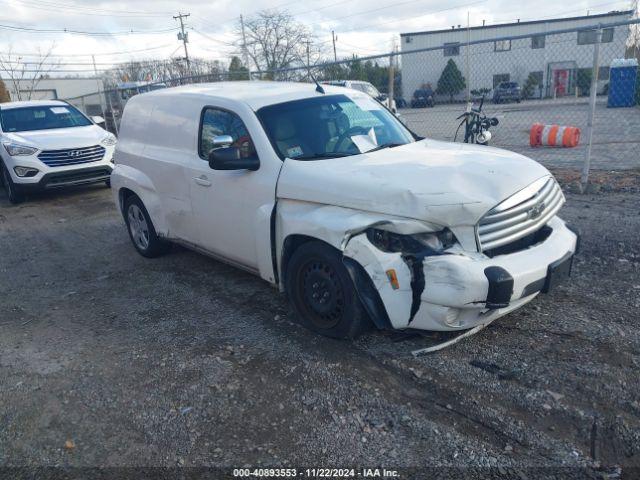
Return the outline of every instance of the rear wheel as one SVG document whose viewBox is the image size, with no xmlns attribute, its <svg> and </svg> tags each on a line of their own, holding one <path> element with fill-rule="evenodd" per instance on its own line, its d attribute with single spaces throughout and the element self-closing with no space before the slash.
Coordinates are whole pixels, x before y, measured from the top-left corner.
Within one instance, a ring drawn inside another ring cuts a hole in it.
<svg viewBox="0 0 640 480">
<path fill-rule="evenodd" d="M 355 338 L 370 328 L 371 323 L 358 297 L 350 277 L 341 260 L 340 254 L 326 243 L 313 241 L 304 244 L 295 251 L 288 264 L 286 274 L 286 290 L 290 301 L 302 325 L 313 331 L 329 337 L 344 339 Z"/>
<path fill-rule="evenodd" d="M 125 200 L 124 211 L 124 215 L 129 235 L 134 246 L 139 253 L 144 256 L 150 258 L 156 257 L 165 253 L 168 249 L 168 244 L 157 236 L 154 226 L 142 201 L 137 196 L 133 195 Z"/>
<path fill-rule="evenodd" d="M 15 204 L 21 203 L 24 199 L 23 194 L 18 190 L 19 188 L 13 181 L 4 163 L 0 163 L 0 176 L 1 182 L 4 188 L 10 203 Z"/>
</svg>

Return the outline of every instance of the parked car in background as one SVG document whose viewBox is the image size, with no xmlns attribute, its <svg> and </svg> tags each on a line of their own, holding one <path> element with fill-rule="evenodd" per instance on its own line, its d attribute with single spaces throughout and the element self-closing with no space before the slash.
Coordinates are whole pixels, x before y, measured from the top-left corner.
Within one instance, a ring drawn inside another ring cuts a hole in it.
<svg viewBox="0 0 640 480">
<path fill-rule="evenodd" d="M 411 108 L 420 108 L 433 107 L 435 104 L 434 97 L 434 93 L 432 89 L 428 88 L 422 88 L 414 91 L 411 101 Z"/>
<path fill-rule="evenodd" d="M 286 292 L 301 324 L 319 333 L 338 338 L 353 338 L 373 325 L 382 329 L 463 330 L 485 324 L 518 308 L 569 276 L 578 238 L 557 215 L 565 199 L 554 177 L 541 164 L 516 153 L 483 146 L 442 142 L 416 137 L 387 109 L 363 92 L 330 86 L 319 89 L 313 84 L 256 81 L 204 84 L 167 89 L 130 98 L 124 113 L 112 179 L 113 198 L 125 221 L 133 246 L 142 256 L 153 257 L 166 252 L 168 243 L 174 241 L 258 275 Z"/>
<path fill-rule="evenodd" d="M 493 102 L 496 103 L 514 102 L 520 103 L 522 96 L 522 92 L 520 87 L 517 82 L 500 82 L 498 86 L 494 88 L 493 95 Z"/>
<path fill-rule="evenodd" d="M 365 81 L 349 80 L 335 80 L 322 82 L 324 84 L 344 87 L 349 88 L 363 92 L 369 95 L 379 101 L 390 110 L 395 113 L 397 112 L 397 108 L 395 99 L 389 100 L 388 95 L 379 91 L 375 86 L 370 83 Z"/>
<path fill-rule="evenodd" d="M 108 183 L 113 166 L 112 159 L 116 141 L 115 137 L 96 124 L 104 121 L 100 116 L 91 119 L 74 107 L 63 101 L 48 100 L 44 101 L 12 102 L 0 104 L 0 140 L 2 144 L 0 151 L 0 177 L 10 202 L 17 203 L 23 200 L 25 194 L 32 191 L 43 190 L 101 182 Z"/>
</svg>

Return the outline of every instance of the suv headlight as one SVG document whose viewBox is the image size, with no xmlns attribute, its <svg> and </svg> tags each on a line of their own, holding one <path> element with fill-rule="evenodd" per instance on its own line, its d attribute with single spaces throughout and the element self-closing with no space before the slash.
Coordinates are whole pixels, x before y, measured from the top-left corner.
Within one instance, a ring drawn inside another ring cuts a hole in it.
<svg viewBox="0 0 640 480">
<path fill-rule="evenodd" d="M 382 251 L 392 253 L 417 254 L 426 252 L 431 255 L 438 254 L 451 247 L 457 242 L 451 230 L 445 229 L 439 232 L 405 235 L 374 228 L 370 228 L 366 233 L 369 240 L 375 247 Z"/>
<path fill-rule="evenodd" d="M 9 142 L 2 142 L 5 149 L 10 156 L 25 156 L 32 155 L 38 151 L 38 148 Z"/>
<path fill-rule="evenodd" d="M 116 145 L 117 141 L 116 137 L 112 134 L 108 134 L 102 139 L 100 143 L 104 146 L 111 146 Z"/>
</svg>

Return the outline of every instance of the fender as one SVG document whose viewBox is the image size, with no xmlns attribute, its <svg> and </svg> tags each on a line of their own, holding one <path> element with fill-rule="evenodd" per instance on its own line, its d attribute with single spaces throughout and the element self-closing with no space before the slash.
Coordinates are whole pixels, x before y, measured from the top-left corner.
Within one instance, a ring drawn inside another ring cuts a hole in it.
<svg viewBox="0 0 640 480">
<path fill-rule="evenodd" d="M 139 170 L 126 165 L 117 164 L 114 169 L 111 175 L 111 182 L 114 199 L 119 210 L 124 215 L 122 201 L 120 193 L 123 188 L 133 191 L 142 201 L 147 209 L 158 235 L 162 237 L 170 237 L 168 226 L 160 202 L 158 194 L 150 178 Z"/>
</svg>

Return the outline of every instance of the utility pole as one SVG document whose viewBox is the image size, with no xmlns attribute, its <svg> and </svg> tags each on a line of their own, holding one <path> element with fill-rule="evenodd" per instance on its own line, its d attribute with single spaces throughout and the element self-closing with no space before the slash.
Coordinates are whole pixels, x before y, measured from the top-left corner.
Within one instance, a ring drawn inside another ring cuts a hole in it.
<svg viewBox="0 0 640 480">
<path fill-rule="evenodd" d="M 388 90 L 388 103 L 389 109 L 392 109 L 394 97 L 395 71 L 395 62 L 396 60 L 395 55 L 397 47 L 395 41 L 395 37 L 394 37 L 391 44 L 393 49 L 389 58 L 389 67 Z"/>
<path fill-rule="evenodd" d="M 243 61 L 244 66 L 248 69 L 249 80 L 252 80 L 251 69 L 249 66 L 249 61 L 246 42 L 246 37 L 245 26 L 244 22 L 243 15 L 240 15 L 240 21 L 242 37 L 242 53 Z"/>
<path fill-rule="evenodd" d="M 332 31 L 333 53 L 334 51 L 334 62 L 338 62 L 337 61 L 336 45 L 337 37 L 334 31 Z"/>
<path fill-rule="evenodd" d="M 306 40 L 306 53 L 307 61 L 308 77 L 311 77 L 310 62 L 310 40 Z M 311 78 L 308 79 L 311 80 Z"/>
<path fill-rule="evenodd" d="M 180 32 L 177 38 L 183 42 L 187 72 L 190 76 L 191 69 L 190 60 L 189 58 L 187 45 L 188 41 L 188 33 L 185 32 L 185 28 L 183 19 L 188 18 L 191 14 L 182 14 L 180 11 L 179 14 L 173 18 L 180 21 L 181 34 Z"/>
<path fill-rule="evenodd" d="M 92 60 L 98 89 L 98 93 L 100 101 L 100 105 L 103 119 L 105 120 L 105 128 L 107 127 L 106 122 L 106 118 L 104 105 L 103 98 L 105 94 L 104 90 L 104 86 L 101 82 L 99 78 L 95 57 L 95 55 L 91 55 Z"/>
</svg>

